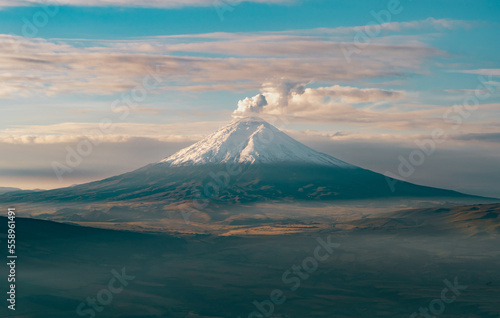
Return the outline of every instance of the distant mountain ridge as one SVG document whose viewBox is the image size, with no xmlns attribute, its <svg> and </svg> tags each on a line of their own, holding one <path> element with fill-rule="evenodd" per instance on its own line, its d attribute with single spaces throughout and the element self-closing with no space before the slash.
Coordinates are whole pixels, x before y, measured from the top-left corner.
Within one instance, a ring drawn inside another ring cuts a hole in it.
<svg viewBox="0 0 500 318">
<path fill-rule="evenodd" d="M 14 191 L 20 191 L 23 189 L 12 187 L 0 187 L 0 194 L 1 194 Z"/>
</svg>

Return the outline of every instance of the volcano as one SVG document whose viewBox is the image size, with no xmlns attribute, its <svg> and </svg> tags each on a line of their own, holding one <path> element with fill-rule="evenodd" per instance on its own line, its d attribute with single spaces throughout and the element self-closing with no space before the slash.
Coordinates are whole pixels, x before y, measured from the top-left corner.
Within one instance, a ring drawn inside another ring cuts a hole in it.
<svg viewBox="0 0 500 318">
<path fill-rule="evenodd" d="M 474 198 L 461 193 L 398 181 L 395 187 L 389 187 L 391 180 L 381 174 L 355 166 L 313 149 L 295 140 L 264 120 L 256 117 L 250 117 L 235 120 L 202 140 L 158 162 L 153 163 L 134 171 L 102 180 L 70 187 L 45 191 L 8 193 L 0 196 L 0 202 L 55 202 L 89 203 L 94 202 L 153 202 L 167 204 L 212 200 L 217 202 L 230 204 L 269 201 L 324 201 L 393 198 Z"/>
</svg>

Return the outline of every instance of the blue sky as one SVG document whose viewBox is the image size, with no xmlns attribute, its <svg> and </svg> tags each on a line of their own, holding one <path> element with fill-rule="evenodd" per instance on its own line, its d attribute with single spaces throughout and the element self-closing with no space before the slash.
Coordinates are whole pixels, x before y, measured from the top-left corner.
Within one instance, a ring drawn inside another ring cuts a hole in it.
<svg viewBox="0 0 500 318">
<path fill-rule="evenodd" d="M 50 188 L 97 179 L 133 169 L 166 156 L 200 138 L 238 115 L 286 116 L 288 123 L 282 128 L 292 136 L 322 151 L 378 172 L 397 172 L 400 155 L 405 156 L 415 148 L 415 141 L 427 139 L 436 127 L 449 132 L 446 143 L 407 179 L 414 182 L 450 188 L 485 195 L 498 195 L 498 171 L 500 119 L 500 37 L 499 26 L 500 1 L 387 1 L 256 0 L 237 3 L 229 0 L 203 1 L 62 0 L 59 7 L 42 0 L 12 1 L 0 0 L 0 63 L 2 79 L 0 90 L 0 146 L 9 153 L 0 162 L 0 186 L 16 186 L 24 188 Z M 102 142 L 61 180 L 54 175 L 53 162 L 65 163 L 68 147 L 75 148 L 103 119 L 113 121 L 113 131 L 100 136 Z M 480 106 L 471 112 L 458 108 L 476 96 Z M 155 85 L 142 97 L 130 101 L 131 96 L 143 91 L 145 78 Z M 461 176 L 476 175 L 463 185 Z M 120 158 L 119 164 L 109 164 L 112 156 Z M 457 166 L 443 175 L 443 168 Z M 154 145 L 155 149 L 144 147 L 145 143 Z M 484 170 L 476 171 L 479 161 Z M 458 117 L 460 126 L 451 122 Z"/>
<path fill-rule="evenodd" d="M 363 25 L 373 19 L 369 12 L 385 9 L 390 1 L 378 0 L 367 1 L 317 0 L 301 1 L 297 0 L 287 4 L 243 3 L 235 5 L 232 11 L 227 11 L 222 22 L 213 6 L 218 3 L 210 0 L 205 7 L 184 7 L 171 9 L 117 7 L 95 7 L 67 6 L 61 7 L 59 16 L 40 31 L 40 36 L 46 38 L 89 38 L 106 39 L 127 38 L 137 36 L 144 36 L 216 32 L 220 31 L 239 32 L 299 29 L 322 27 L 353 26 Z M 498 14 L 500 7 L 499 1 L 458 1 L 454 0 L 436 1 L 425 0 L 419 1 L 400 0 L 403 12 L 394 16 L 392 20 L 401 22 L 425 19 L 429 17 L 465 20 L 474 20 L 493 23 L 498 23 Z M 32 6 L 5 8 L 0 12 L 1 21 L 0 26 L 5 33 L 20 33 L 20 18 L 32 16 L 39 8 L 36 4 Z M 495 30 L 490 29 L 489 35 L 493 37 Z M 10 1 L 14 3 L 22 1 Z"/>
</svg>

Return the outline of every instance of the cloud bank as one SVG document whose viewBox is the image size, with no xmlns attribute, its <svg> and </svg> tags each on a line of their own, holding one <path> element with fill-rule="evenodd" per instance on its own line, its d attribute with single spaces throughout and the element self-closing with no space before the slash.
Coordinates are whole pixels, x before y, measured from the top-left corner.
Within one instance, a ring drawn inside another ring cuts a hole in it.
<svg viewBox="0 0 500 318">
<path fill-rule="evenodd" d="M 354 27 L 349 30 L 343 28 L 269 32 L 237 33 L 220 33 L 162 36 L 121 40 L 95 40 L 69 39 L 49 40 L 0 34 L 0 67 L 2 68 L 0 98 L 47 96 L 71 94 L 105 95 L 129 90 L 138 85 L 154 70 L 158 70 L 164 84 L 159 89 L 197 92 L 204 91 L 226 91 L 259 89 L 263 83 L 285 78 L 291 82 L 302 83 L 317 81 L 332 83 L 398 77 L 403 79 L 413 74 L 426 74 L 433 58 L 447 56 L 446 52 L 429 46 L 421 37 L 409 35 L 395 39 L 394 35 L 386 33 L 372 39 L 371 43 L 347 61 L 341 46 L 353 41 Z M 439 26 L 458 27 L 463 22 L 451 20 L 427 20 L 398 25 L 390 24 L 386 26 L 388 32 L 398 32 L 403 29 L 422 25 L 434 28 Z"/>
<path fill-rule="evenodd" d="M 325 87 L 308 88 L 306 83 L 299 83 L 281 79 L 278 83 L 268 83 L 264 84 L 259 94 L 253 97 L 248 97 L 239 101 L 237 109 L 233 112 L 234 116 L 250 115 L 254 113 L 273 115 L 283 115 L 315 121 L 362 123 L 372 123 L 392 122 L 398 119 L 403 120 L 407 115 L 398 116 L 393 109 L 388 113 L 371 110 L 365 107 L 373 107 L 379 104 L 401 100 L 406 96 L 404 91 L 378 89 L 379 88 L 361 88 L 337 85 Z M 265 101 L 265 103 L 258 103 L 258 101 Z"/>
</svg>

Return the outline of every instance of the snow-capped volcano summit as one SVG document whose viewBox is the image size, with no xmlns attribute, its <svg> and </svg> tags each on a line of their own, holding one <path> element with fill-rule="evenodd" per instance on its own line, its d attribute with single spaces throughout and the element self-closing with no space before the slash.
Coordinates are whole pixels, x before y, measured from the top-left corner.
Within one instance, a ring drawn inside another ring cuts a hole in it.
<svg viewBox="0 0 500 318">
<path fill-rule="evenodd" d="M 356 167 L 330 156 L 316 151 L 295 140 L 261 118 L 255 117 L 248 117 L 240 119 L 236 119 L 199 142 L 178 152 L 160 162 L 168 163 L 172 166 L 183 166 L 209 164 L 232 163 L 267 163 L 302 163 L 326 165 L 344 168 L 354 168 Z"/>
</svg>

